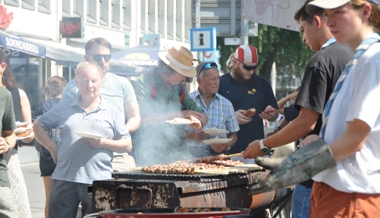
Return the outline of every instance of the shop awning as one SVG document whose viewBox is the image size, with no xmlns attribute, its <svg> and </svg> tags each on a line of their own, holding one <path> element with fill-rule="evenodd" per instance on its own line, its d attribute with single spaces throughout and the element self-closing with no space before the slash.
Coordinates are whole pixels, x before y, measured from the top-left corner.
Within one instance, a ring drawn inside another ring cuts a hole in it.
<svg viewBox="0 0 380 218">
<path fill-rule="evenodd" d="M 28 54 L 30 55 L 44 58 L 46 55 L 46 49 L 45 47 L 30 40 L 10 34 L 2 30 L 0 30 L 0 47 L 2 47 Z"/>
<path fill-rule="evenodd" d="M 70 46 L 56 42 L 36 39 L 29 39 L 32 41 L 46 47 L 46 57 L 55 61 L 57 65 L 69 66 L 76 67 L 79 62 L 85 61 L 84 57 L 85 53 L 84 48 L 78 48 Z M 117 61 L 111 60 L 110 71 L 113 72 L 134 72 L 140 68 L 124 63 Z"/>
</svg>

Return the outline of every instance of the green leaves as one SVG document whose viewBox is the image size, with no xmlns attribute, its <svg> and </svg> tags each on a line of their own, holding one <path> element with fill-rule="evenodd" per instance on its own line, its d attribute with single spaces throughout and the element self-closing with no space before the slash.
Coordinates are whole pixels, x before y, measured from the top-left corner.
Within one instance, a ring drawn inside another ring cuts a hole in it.
<svg viewBox="0 0 380 218">
<path fill-rule="evenodd" d="M 302 34 L 298 32 L 288 30 L 270 26 L 259 24 L 258 31 L 258 37 L 249 37 L 249 44 L 257 47 L 259 54 L 259 64 L 258 73 L 268 79 L 270 78 L 271 68 L 274 62 L 276 62 L 277 76 L 285 75 L 301 77 L 302 76 L 307 62 L 313 53 L 302 41 Z M 222 66 L 222 70 L 226 72 L 230 71 L 226 68 L 225 64 L 230 55 L 234 52 L 237 46 L 225 46 L 223 38 L 218 38 L 217 42 L 221 49 L 220 48 L 221 55 L 220 62 Z"/>
</svg>

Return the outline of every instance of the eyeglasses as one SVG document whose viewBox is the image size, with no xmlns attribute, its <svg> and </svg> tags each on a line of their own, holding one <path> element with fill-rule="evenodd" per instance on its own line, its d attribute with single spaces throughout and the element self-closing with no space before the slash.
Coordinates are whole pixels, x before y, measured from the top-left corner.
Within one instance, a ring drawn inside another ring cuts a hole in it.
<svg viewBox="0 0 380 218">
<path fill-rule="evenodd" d="M 111 60 L 111 55 L 109 54 L 110 55 L 95 54 L 89 54 L 87 55 L 92 56 L 93 60 L 97 62 L 102 60 L 102 57 L 106 63 L 107 62 Z"/>
<path fill-rule="evenodd" d="M 202 71 L 202 70 L 207 69 L 218 68 L 218 66 L 215 62 L 211 62 L 206 64 L 198 71 L 200 72 L 197 72 L 197 77 L 199 77 L 199 76 Z"/>
<path fill-rule="evenodd" d="M 255 70 L 257 68 L 257 64 L 256 66 L 250 66 L 245 64 L 240 60 L 236 58 L 236 60 L 237 60 L 242 64 L 244 69 L 248 71 Z"/>
</svg>

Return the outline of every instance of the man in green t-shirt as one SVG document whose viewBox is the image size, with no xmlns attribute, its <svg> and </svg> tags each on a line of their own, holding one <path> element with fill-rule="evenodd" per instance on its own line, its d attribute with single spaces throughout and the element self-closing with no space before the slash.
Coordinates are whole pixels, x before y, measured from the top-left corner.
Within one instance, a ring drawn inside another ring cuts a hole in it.
<svg viewBox="0 0 380 218">
<path fill-rule="evenodd" d="M 137 99 L 140 107 L 141 121 L 141 126 L 133 135 L 133 154 L 138 166 L 169 163 L 177 160 L 186 159 L 188 153 L 186 145 L 184 142 L 185 136 L 184 125 L 175 125 L 165 122 L 177 118 L 181 118 L 190 119 L 192 123 L 188 125 L 195 130 L 201 130 L 208 120 L 204 112 L 190 97 L 183 83 L 188 78 L 196 76 L 196 71 L 193 65 L 193 58 L 192 54 L 187 48 L 180 46 L 175 46 L 167 52 L 163 52 L 159 53 L 160 60 L 158 66 L 154 68 L 149 72 L 139 77 L 134 84 Z"/>
</svg>

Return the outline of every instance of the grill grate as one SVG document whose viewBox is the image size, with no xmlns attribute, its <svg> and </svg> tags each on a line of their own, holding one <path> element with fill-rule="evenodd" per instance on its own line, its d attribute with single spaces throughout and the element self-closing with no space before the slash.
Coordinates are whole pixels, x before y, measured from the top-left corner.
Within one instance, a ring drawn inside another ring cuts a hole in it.
<svg viewBox="0 0 380 218">
<path fill-rule="evenodd" d="M 199 181 L 207 179 L 223 180 L 227 180 L 235 178 L 239 175 L 243 175 L 241 174 L 231 174 L 227 175 L 207 174 L 162 174 L 156 173 L 134 172 L 119 172 L 117 173 L 113 173 L 113 178 L 117 179 L 117 178 L 138 179 L 145 179 L 164 180 L 168 180 L 185 181 L 190 180 Z"/>
</svg>

